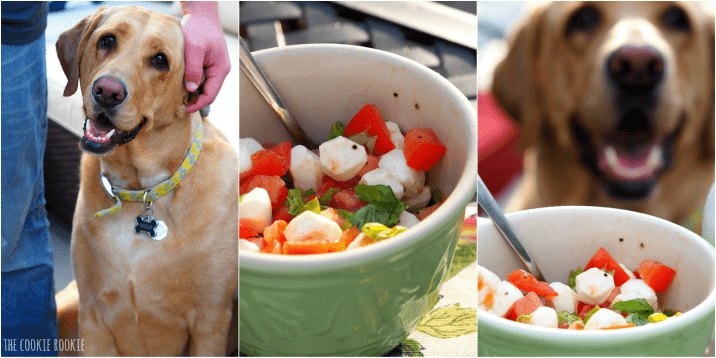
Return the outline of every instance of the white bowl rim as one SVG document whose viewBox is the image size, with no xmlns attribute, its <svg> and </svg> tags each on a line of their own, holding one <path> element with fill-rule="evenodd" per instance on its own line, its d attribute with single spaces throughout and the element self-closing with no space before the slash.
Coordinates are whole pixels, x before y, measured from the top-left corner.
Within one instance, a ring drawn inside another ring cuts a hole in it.
<svg viewBox="0 0 716 358">
<path fill-rule="evenodd" d="M 355 250 L 325 254 L 303 255 L 277 255 L 239 250 L 241 267 L 278 272 L 299 270 L 303 272 L 354 265 L 399 253 L 407 247 L 414 245 L 419 241 L 428 240 L 430 235 L 422 235 L 439 228 L 441 223 L 445 223 L 472 200 L 476 191 L 477 161 L 477 145 L 476 110 L 464 95 L 451 83 L 436 72 L 410 59 L 384 51 L 359 46 L 336 44 L 302 44 L 261 50 L 253 53 L 254 57 L 269 56 L 282 56 L 288 53 L 324 52 L 334 54 L 339 51 L 351 52 L 357 56 L 363 56 L 387 59 L 410 68 L 414 71 L 434 80 L 435 84 L 454 98 L 458 98 L 458 108 L 462 115 L 458 118 L 463 119 L 470 117 L 471 121 L 461 121 L 467 127 L 468 143 L 475 143 L 474 148 L 467 148 L 467 159 L 464 169 L 456 186 L 440 207 L 427 218 L 399 236 Z"/>
<path fill-rule="evenodd" d="M 606 341 L 621 342 L 634 339 L 641 339 L 648 335 L 663 335 L 684 329 L 699 319 L 713 312 L 716 300 L 716 292 L 713 287 L 707 297 L 696 306 L 680 315 L 678 319 L 669 319 L 658 323 L 624 329 L 608 330 L 572 330 L 541 327 L 516 322 L 482 311 L 478 311 L 478 331 L 481 324 L 494 329 L 514 335 L 553 340 L 565 345 L 571 344 L 592 343 L 598 338 L 602 344 Z M 555 211 L 563 211 L 572 213 L 576 211 L 591 212 L 612 212 L 647 220 L 683 233 L 709 254 L 713 267 L 714 259 L 714 248 L 707 243 L 705 239 L 685 228 L 669 221 L 646 214 L 627 210 L 613 208 L 590 206 L 557 206 L 525 210 L 507 214 L 507 218 L 514 219 L 532 215 L 536 212 Z M 481 227 L 493 225 L 491 221 L 484 221 L 478 224 L 478 236 Z"/>
</svg>

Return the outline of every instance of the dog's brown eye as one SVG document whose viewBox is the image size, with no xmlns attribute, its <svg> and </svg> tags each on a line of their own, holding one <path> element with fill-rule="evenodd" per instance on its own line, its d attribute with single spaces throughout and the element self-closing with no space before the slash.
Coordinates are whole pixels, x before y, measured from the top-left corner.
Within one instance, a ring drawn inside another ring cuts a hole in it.
<svg viewBox="0 0 716 358">
<path fill-rule="evenodd" d="M 114 36 L 112 35 L 106 35 L 99 39 L 98 44 L 97 43 L 98 48 L 105 49 L 111 49 L 115 47 L 116 45 L 116 40 Z"/>
<path fill-rule="evenodd" d="M 662 18 L 662 23 L 667 27 L 674 30 L 679 31 L 690 31 L 691 27 L 689 19 L 687 15 L 683 9 L 679 7 L 675 6 L 671 6 L 663 13 Z"/>
<path fill-rule="evenodd" d="M 163 53 L 158 53 L 151 58 L 151 65 L 160 70 L 165 71 L 169 69 L 169 65 L 168 61 L 166 57 Z"/>
<path fill-rule="evenodd" d="M 578 32 L 590 32 L 594 30 L 599 26 L 601 19 L 601 15 L 595 7 L 589 5 L 580 8 L 571 15 L 567 23 L 564 34 L 568 36 Z"/>
</svg>

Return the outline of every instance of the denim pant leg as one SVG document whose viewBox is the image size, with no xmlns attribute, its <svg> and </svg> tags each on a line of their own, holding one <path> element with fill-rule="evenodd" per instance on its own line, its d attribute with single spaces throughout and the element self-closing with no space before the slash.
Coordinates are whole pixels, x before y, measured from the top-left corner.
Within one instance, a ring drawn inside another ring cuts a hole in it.
<svg viewBox="0 0 716 358">
<path fill-rule="evenodd" d="M 1 49 L 2 67 L 1 99 L 2 179 L 1 195 L 2 229 L 2 355 L 57 355 L 52 351 L 19 351 L 23 347 L 18 343 L 22 339 L 57 339 L 56 308 L 54 298 L 53 263 L 49 235 L 49 226 L 45 209 L 43 163 L 47 131 L 47 85 L 45 63 L 45 36 L 29 44 L 17 46 L 3 44 Z M 14 339 L 17 344 L 14 348 L 5 344 L 7 339 Z"/>
</svg>

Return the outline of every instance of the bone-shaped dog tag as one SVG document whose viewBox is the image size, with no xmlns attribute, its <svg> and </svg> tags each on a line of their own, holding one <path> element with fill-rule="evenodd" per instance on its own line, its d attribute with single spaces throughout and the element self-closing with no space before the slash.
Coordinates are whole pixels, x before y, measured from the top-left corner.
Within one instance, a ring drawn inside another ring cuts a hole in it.
<svg viewBox="0 0 716 358">
<path fill-rule="evenodd" d="M 163 221 L 155 219 L 152 215 L 139 215 L 136 220 L 135 233 L 139 234 L 143 233 L 147 235 L 152 239 L 158 241 L 160 241 L 167 237 L 168 229 L 166 225 Z"/>
</svg>

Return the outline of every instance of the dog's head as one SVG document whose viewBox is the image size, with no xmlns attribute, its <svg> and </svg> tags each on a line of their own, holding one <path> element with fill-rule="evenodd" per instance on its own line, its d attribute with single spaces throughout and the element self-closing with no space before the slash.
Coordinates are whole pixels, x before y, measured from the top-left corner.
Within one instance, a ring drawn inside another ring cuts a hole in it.
<svg viewBox="0 0 716 358">
<path fill-rule="evenodd" d="M 85 18 L 68 31 L 62 33 L 56 44 L 58 56 L 68 81 L 63 95 L 68 96 L 76 92 L 78 84 L 83 96 L 83 106 L 87 119 L 80 145 L 83 150 L 98 155 L 110 152 L 115 146 L 127 143 L 143 133 L 169 125 L 176 118 L 180 118 L 185 112 L 184 104 L 192 97 L 185 91 L 183 83 L 184 69 L 183 37 L 179 19 L 132 6 L 104 8 Z"/>
<path fill-rule="evenodd" d="M 685 151 L 697 152 L 708 158 L 713 158 L 714 98 L 714 49 L 713 16 L 694 3 L 661 2 L 556 2 L 538 7 L 518 29 L 506 57 L 495 71 L 493 90 L 497 99 L 513 118 L 522 124 L 524 147 L 542 143 L 576 151 L 577 156 L 613 198 L 624 200 L 640 200 L 648 197 L 663 172 Z"/>
</svg>

